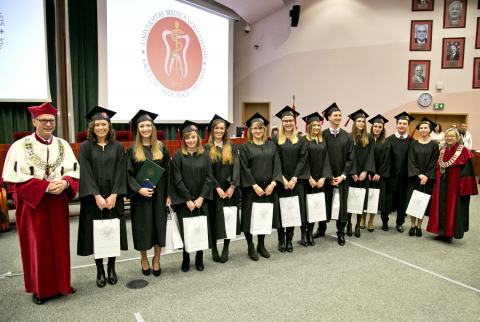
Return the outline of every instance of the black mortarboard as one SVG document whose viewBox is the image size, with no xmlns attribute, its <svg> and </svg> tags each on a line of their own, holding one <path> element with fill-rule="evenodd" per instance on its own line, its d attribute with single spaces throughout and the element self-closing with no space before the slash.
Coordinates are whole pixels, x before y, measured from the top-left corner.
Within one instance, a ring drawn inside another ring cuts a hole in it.
<svg viewBox="0 0 480 322">
<path fill-rule="evenodd" d="M 265 125 L 263 126 L 269 126 L 267 125 L 271 123 L 259 113 L 255 113 L 254 115 L 245 122 L 246 127 L 249 128 L 250 128 L 252 123 L 261 123 Z"/>
<path fill-rule="evenodd" d="M 231 124 L 231 123 L 226 120 L 220 116 L 216 114 L 215 114 L 211 121 L 210 122 L 207 127 L 208 132 L 212 132 L 212 128 L 213 124 L 215 121 L 220 120 L 224 122 L 225 124 L 225 128 L 228 129 Z"/>
<path fill-rule="evenodd" d="M 204 129 L 202 128 L 205 127 L 197 123 L 187 120 L 179 127 L 178 131 L 183 135 L 186 133 L 194 131 L 198 133 L 199 133 L 200 129 Z"/>
<path fill-rule="evenodd" d="M 428 123 L 430 127 L 430 131 L 433 131 L 437 125 L 437 124 L 432 121 L 429 119 L 425 117 L 422 118 L 422 119 L 416 127 L 417 130 L 419 130 L 420 124 L 422 122 L 426 122 Z"/>
<path fill-rule="evenodd" d="M 397 120 L 397 123 L 400 120 L 407 120 L 410 125 L 411 120 L 412 121 L 416 119 L 406 112 L 403 112 L 393 117 Z"/>
<path fill-rule="evenodd" d="M 323 118 L 327 120 L 328 120 L 328 116 L 330 116 L 333 112 L 337 111 L 341 111 L 335 102 L 328 107 L 322 112 L 323 114 Z"/>
<path fill-rule="evenodd" d="M 389 122 L 390 121 L 381 115 L 379 113 L 378 115 L 369 120 L 369 124 L 370 122 L 373 126 L 374 123 L 378 123 L 385 124 Z"/>
<path fill-rule="evenodd" d="M 137 138 L 136 137 L 137 132 L 138 128 L 138 124 L 145 121 L 149 121 L 153 124 L 154 124 L 154 120 L 158 117 L 158 114 L 157 114 L 143 110 L 139 110 L 136 115 L 132 118 L 130 122 L 131 124 L 131 131 L 133 135 L 133 139 Z"/>
<path fill-rule="evenodd" d="M 301 114 L 289 106 L 285 106 L 283 109 L 278 112 L 275 116 L 281 119 L 281 121 L 284 117 L 289 116 L 290 116 L 295 118 Z"/>
<path fill-rule="evenodd" d="M 323 121 L 323 117 L 317 112 L 315 112 L 302 118 L 302 120 L 304 120 L 306 124 L 305 127 L 305 131 L 307 131 L 307 128 L 308 124 L 309 124 L 316 121 L 319 122 Z"/>
<path fill-rule="evenodd" d="M 365 120 L 370 116 L 362 109 L 360 109 L 356 111 L 349 115 L 348 114 L 349 118 L 345 124 L 346 127 L 350 120 L 351 118 L 354 122 L 355 121 L 359 118 L 364 118 Z"/>
<path fill-rule="evenodd" d="M 99 106 L 95 106 L 86 116 L 85 114 L 85 118 L 91 120 L 91 121 L 100 120 L 105 120 L 109 123 L 111 123 L 110 119 L 117 113 Z"/>
</svg>

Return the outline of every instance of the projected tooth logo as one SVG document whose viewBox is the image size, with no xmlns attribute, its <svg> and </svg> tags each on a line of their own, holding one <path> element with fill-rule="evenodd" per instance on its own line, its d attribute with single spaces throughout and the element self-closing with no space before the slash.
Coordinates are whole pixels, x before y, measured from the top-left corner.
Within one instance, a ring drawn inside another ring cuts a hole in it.
<svg viewBox="0 0 480 322">
<path fill-rule="evenodd" d="M 191 95 L 198 90 L 205 75 L 206 67 L 206 63 L 205 44 L 198 28 L 191 19 L 183 20 L 185 16 L 178 12 L 173 16 L 169 16 L 167 11 L 167 16 L 156 21 L 151 28 L 146 39 L 145 46 L 141 51 L 143 66 L 148 77 L 155 87 L 159 88 L 163 94 L 173 98 L 183 98 Z"/>
</svg>

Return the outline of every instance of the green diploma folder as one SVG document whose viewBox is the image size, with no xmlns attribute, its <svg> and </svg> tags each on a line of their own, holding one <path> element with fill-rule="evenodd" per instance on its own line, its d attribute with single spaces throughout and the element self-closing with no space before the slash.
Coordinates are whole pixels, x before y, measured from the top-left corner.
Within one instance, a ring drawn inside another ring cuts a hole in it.
<svg viewBox="0 0 480 322">
<path fill-rule="evenodd" d="M 163 174 L 165 170 L 165 169 L 148 159 L 146 159 L 139 172 L 136 177 L 136 181 L 143 187 L 146 180 L 150 182 L 145 187 L 148 187 L 150 183 L 151 184 L 155 187 Z"/>
</svg>

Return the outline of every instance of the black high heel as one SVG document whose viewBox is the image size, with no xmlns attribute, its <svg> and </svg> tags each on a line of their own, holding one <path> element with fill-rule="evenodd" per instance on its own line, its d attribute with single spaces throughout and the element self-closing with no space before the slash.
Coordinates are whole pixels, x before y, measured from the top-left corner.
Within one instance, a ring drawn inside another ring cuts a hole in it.
<svg viewBox="0 0 480 322">
<path fill-rule="evenodd" d="M 154 270 L 154 258 L 152 258 L 152 267 L 153 275 L 157 277 L 161 275 L 161 268 L 158 270 Z"/>
<path fill-rule="evenodd" d="M 148 276 L 150 275 L 150 267 L 146 270 L 143 269 L 142 259 L 141 261 L 141 267 L 143 275 Z M 148 264 L 148 259 L 147 262 Z"/>
</svg>

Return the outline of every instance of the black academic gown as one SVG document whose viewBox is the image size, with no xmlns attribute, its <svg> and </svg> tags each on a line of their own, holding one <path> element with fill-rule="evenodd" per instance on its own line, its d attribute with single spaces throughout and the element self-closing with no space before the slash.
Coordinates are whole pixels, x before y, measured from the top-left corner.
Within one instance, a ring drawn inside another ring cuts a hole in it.
<svg viewBox="0 0 480 322">
<path fill-rule="evenodd" d="M 252 211 L 252 206 L 254 202 L 261 203 L 273 203 L 273 211 L 272 228 L 281 228 L 279 213 L 278 190 L 280 189 L 278 183 L 282 182 L 282 176 L 280 160 L 275 143 L 268 141 L 261 145 L 254 144 L 247 141 L 240 148 L 240 159 L 241 171 L 242 201 L 241 228 L 242 232 L 250 232 L 250 228 Z M 259 197 L 255 192 L 252 186 L 256 184 L 263 190 L 275 180 L 277 181 L 277 185 L 273 190 L 272 195 Z"/>
<path fill-rule="evenodd" d="M 332 178 L 332 173 L 329 160 L 327 146 L 324 139 L 321 143 L 315 140 L 310 141 L 306 140 L 306 145 L 308 152 L 308 160 L 307 164 L 310 175 L 317 183 L 320 178 L 326 178 L 323 188 L 312 188 L 310 184 L 308 179 L 304 179 L 304 184 L 305 194 L 319 193 L 321 192 L 325 193 L 325 186 L 328 180 Z"/>
<path fill-rule="evenodd" d="M 372 179 L 375 174 L 379 174 L 380 178 L 378 182 L 370 181 L 370 188 L 380 189 L 379 200 L 378 210 L 382 211 L 386 211 L 387 201 L 387 192 L 388 178 L 390 174 L 391 150 L 389 138 L 385 138 L 385 142 L 383 144 L 380 139 L 377 139 L 373 145 L 374 158 L 375 164 L 375 173 L 371 175 Z"/>
<path fill-rule="evenodd" d="M 306 212 L 305 195 L 303 181 L 304 179 L 308 179 L 310 176 L 308 164 L 308 151 L 306 145 L 306 140 L 303 136 L 298 136 L 298 140 L 296 144 L 292 144 L 290 140 L 287 138 L 283 145 L 278 145 L 278 140 L 279 136 L 277 135 L 271 140 L 276 144 L 281 163 L 282 173 L 286 180 L 290 181 L 293 177 L 297 177 L 297 182 L 292 190 L 284 188 L 283 180 L 278 184 L 279 191 L 278 189 L 279 198 L 298 196 L 299 202 L 302 226 L 307 224 Z M 280 220 L 281 218 L 281 209 L 280 211 Z"/>
<path fill-rule="evenodd" d="M 332 175 L 334 177 L 338 177 L 345 173 L 347 177 L 338 187 L 340 195 L 340 203 L 339 222 L 347 222 L 348 218 L 347 209 L 347 203 L 349 186 L 348 181 L 350 175 L 356 174 L 356 162 L 353 138 L 350 133 L 343 130 L 340 130 L 336 137 L 331 133 L 329 128 L 328 128 L 322 132 L 323 140 L 326 142 Z M 334 190 L 337 187 L 332 186 L 329 180 L 326 180 L 325 185 L 325 193 L 327 216 L 327 222 L 329 222 L 331 218 L 332 205 Z"/>
<path fill-rule="evenodd" d="M 174 153 L 172 160 L 172 203 L 176 212 L 178 217 L 180 234 L 183 240 L 183 218 L 187 218 L 195 216 L 207 216 L 207 223 L 209 223 L 209 204 L 213 198 L 213 180 L 211 159 L 205 151 L 199 155 L 197 153 L 184 155 L 181 148 Z M 204 198 L 202 206 L 193 210 L 193 212 L 187 207 L 186 202 L 190 201 L 194 201 L 200 197 Z M 211 247 L 212 240 L 211 238 L 210 227 L 208 227 L 209 247 Z"/>
<path fill-rule="evenodd" d="M 93 220 L 116 218 L 120 218 L 120 240 L 121 250 L 128 250 L 126 227 L 124 215 L 124 198 L 127 194 L 126 163 L 126 156 L 124 147 L 119 141 L 112 141 L 103 147 L 95 143 L 86 141 L 80 145 L 79 160 L 81 175 L 79 181 L 79 196 L 81 203 L 80 215 L 78 233 L 77 254 L 81 256 L 93 255 Z M 105 209 L 101 212 L 96 203 L 94 195 L 101 195 L 105 200 L 112 194 L 117 194 L 116 205 L 111 210 Z"/>
<path fill-rule="evenodd" d="M 143 165 L 145 161 L 136 162 L 134 150 L 136 144 L 132 144 L 127 150 L 127 169 L 128 193 L 130 200 L 132 231 L 134 244 L 134 248 L 139 251 L 149 250 L 156 245 L 164 248 L 165 244 L 167 217 L 166 198 L 170 193 L 170 156 L 167 148 L 164 144 L 159 143 L 163 158 L 160 160 L 152 160 L 151 146 L 143 146 L 143 150 L 145 157 L 161 167 L 165 170 L 155 188 L 152 197 L 145 197 L 138 192 L 141 188 L 140 184 L 136 181 L 136 177 Z"/>
<path fill-rule="evenodd" d="M 405 214 L 408 203 L 407 195 L 408 175 L 408 150 L 413 140 L 408 137 L 404 139 L 399 139 L 394 134 L 388 137 L 391 147 L 391 155 L 390 172 L 387 191 L 387 207 L 385 211 L 388 215 L 392 212 L 397 212 L 397 218 L 399 218 Z"/>
<path fill-rule="evenodd" d="M 364 202 L 364 209 L 366 209 L 368 205 L 368 201 L 369 185 L 368 175 L 375 173 L 375 166 L 374 153 L 373 149 L 374 141 L 373 137 L 368 133 L 368 144 L 364 147 L 361 141 L 361 136 L 357 135 L 355 138 L 356 142 L 355 147 L 356 171 L 358 177 L 362 172 L 367 171 L 367 176 L 363 181 L 359 181 L 355 182 L 351 176 L 349 179 L 349 187 L 363 188 L 367 190 L 366 191 Z"/>
<path fill-rule="evenodd" d="M 408 171 L 409 179 L 407 187 L 407 200 L 410 201 L 413 191 L 416 190 L 431 195 L 433 192 L 434 184 L 436 179 L 436 175 L 435 171 L 439 152 L 438 143 L 432 140 L 428 144 L 423 144 L 418 141 L 414 141 L 410 146 L 408 156 Z M 422 174 L 428 177 L 427 183 L 423 186 L 419 185 L 421 180 L 417 176 Z M 431 199 L 425 213 L 426 216 L 429 216 Z"/>
<path fill-rule="evenodd" d="M 225 219 L 223 209 L 223 207 L 237 207 L 237 234 L 240 234 L 240 230 L 239 211 L 238 207 L 239 203 L 239 193 L 238 188 L 240 185 L 240 172 L 239 147 L 232 142 L 229 142 L 234 160 L 233 159 L 233 164 L 223 164 L 221 156 L 218 161 L 212 164 L 213 184 L 213 200 L 210 204 L 210 225 L 215 240 L 227 238 L 225 227 Z M 231 185 L 237 186 L 236 187 L 232 196 L 233 197 L 224 199 L 220 198 L 216 190 L 217 188 L 221 188 L 225 193 Z M 204 147 L 206 155 L 210 153 L 210 145 L 207 143 Z M 221 154 L 223 150 L 221 147 L 217 147 L 217 151 Z"/>
</svg>

